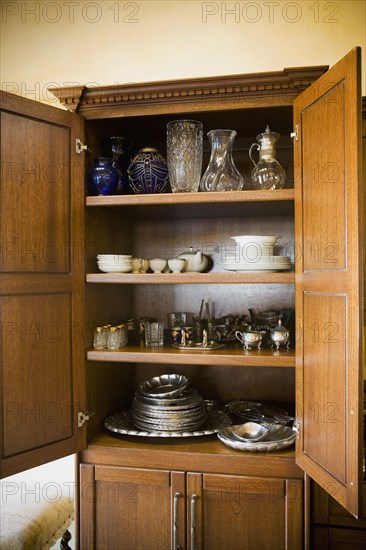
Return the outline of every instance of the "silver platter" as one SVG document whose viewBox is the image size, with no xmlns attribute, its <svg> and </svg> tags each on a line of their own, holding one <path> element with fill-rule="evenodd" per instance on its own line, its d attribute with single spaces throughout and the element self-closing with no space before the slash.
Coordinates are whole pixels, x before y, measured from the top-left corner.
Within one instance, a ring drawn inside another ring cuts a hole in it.
<svg viewBox="0 0 366 550">
<path fill-rule="evenodd" d="M 246 451 L 265 452 L 276 451 L 287 448 L 294 443 L 297 434 L 289 427 L 288 427 L 277 424 L 269 426 L 269 432 L 265 438 L 260 441 L 254 442 L 246 442 L 237 440 L 234 436 L 233 431 L 239 427 L 237 426 L 233 426 L 225 427 L 218 431 L 217 436 L 223 443 L 232 448 L 239 450 Z"/>
<path fill-rule="evenodd" d="M 156 429 L 145 430 L 137 428 L 132 419 L 132 411 L 128 410 L 114 413 L 106 418 L 104 424 L 109 431 L 123 435 L 145 437 L 169 438 L 176 437 L 197 437 L 211 435 L 223 428 L 232 424 L 229 416 L 219 411 L 215 411 L 208 413 L 207 417 L 204 423 L 198 430 L 193 430 L 160 431 Z"/>
</svg>

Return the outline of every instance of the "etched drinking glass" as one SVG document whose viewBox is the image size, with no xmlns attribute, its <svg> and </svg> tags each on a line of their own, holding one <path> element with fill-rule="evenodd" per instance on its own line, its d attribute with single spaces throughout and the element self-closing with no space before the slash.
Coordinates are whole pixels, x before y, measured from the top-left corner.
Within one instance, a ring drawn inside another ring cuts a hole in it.
<svg viewBox="0 0 366 550">
<path fill-rule="evenodd" d="M 167 159 L 170 183 L 173 192 L 194 192 L 198 191 L 201 176 L 203 151 L 203 126 L 201 122 L 193 120 L 174 120 L 167 124 Z"/>
</svg>

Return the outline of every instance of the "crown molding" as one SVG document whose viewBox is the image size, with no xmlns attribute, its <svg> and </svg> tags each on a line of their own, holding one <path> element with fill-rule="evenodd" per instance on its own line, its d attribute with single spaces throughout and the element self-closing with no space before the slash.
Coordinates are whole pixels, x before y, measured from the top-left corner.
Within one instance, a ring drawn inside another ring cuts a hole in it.
<svg viewBox="0 0 366 550">
<path fill-rule="evenodd" d="M 289 105 L 299 94 L 328 70 L 329 66 L 315 66 L 313 67 L 302 67 L 286 68 L 281 71 L 212 77 L 138 83 L 88 87 L 79 85 L 69 87 L 49 88 L 50 92 L 54 94 L 67 109 L 80 114 L 87 118 L 102 118 L 110 116 L 126 116 L 150 113 L 177 112 L 182 111 L 182 104 L 187 105 L 189 111 L 202 110 L 207 105 L 217 104 L 217 107 L 234 108 L 253 107 L 260 97 L 260 104 L 277 105 Z"/>
</svg>

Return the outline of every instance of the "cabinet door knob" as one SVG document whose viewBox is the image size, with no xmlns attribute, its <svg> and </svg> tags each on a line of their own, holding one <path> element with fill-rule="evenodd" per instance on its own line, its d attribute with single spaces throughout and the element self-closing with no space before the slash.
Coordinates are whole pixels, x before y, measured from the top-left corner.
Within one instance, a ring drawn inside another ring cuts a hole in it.
<svg viewBox="0 0 366 550">
<path fill-rule="evenodd" d="M 190 536 L 191 534 L 190 546 L 191 550 L 197 550 L 195 543 L 196 525 L 196 502 L 198 498 L 198 494 L 193 494 L 191 498 L 191 525 Z"/>
<path fill-rule="evenodd" d="M 174 496 L 173 505 L 173 549 L 171 550 L 180 550 L 180 548 L 178 544 L 178 500 L 181 495 L 179 492 L 176 492 Z"/>
</svg>

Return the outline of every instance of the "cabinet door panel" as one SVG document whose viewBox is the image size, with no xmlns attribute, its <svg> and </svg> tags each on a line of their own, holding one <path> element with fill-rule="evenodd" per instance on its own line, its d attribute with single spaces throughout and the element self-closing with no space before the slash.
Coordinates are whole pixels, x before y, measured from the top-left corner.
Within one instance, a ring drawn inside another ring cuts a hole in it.
<svg viewBox="0 0 366 550">
<path fill-rule="evenodd" d="M 80 429 L 77 424 L 77 411 L 85 411 L 83 296 L 84 274 L 83 261 L 83 197 L 84 193 L 83 158 L 75 153 L 75 138 L 82 138 L 83 126 L 80 117 L 36 102 L 0 92 L 1 141 L 0 228 L 0 330 L 2 341 L 0 369 L 2 379 L 1 408 L 1 477 L 8 476 L 23 470 L 78 451 L 85 446 L 85 427 Z"/>
<path fill-rule="evenodd" d="M 269 550 L 275 550 L 279 548 L 295 550 L 301 548 L 302 542 L 301 514 L 302 510 L 302 482 L 298 480 L 292 480 L 289 486 L 284 479 L 258 478 L 252 478 L 241 476 L 236 476 L 188 474 L 188 496 L 197 495 L 195 518 L 196 529 L 194 541 L 198 548 L 208 548 L 212 550 L 230 550 L 234 548 L 261 548 Z M 190 526 L 192 526 L 193 517 L 190 517 Z"/>
<path fill-rule="evenodd" d="M 305 291 L 303 297 L 304 316 L 303 320 L 304 330 L 304 356 L 310 358 L 304 371 L 304 385 L 308 391 L 304 392 L 304 405 L 303 416 L 307 419 L 304 428 L 304 448 L 308 457 L 313 461 L 324 466 L 327 470 L 333 472 L 334 477 L 342 483 L 346 484 L 346 421 L 344 397 L 346 393 L 347 371 L 349 367 L 347 359 L 346 336 L 346 328 L 347 296 Z M 322 438 L 319 445 L 319 434 Z"/>
<path fill-rule="evenodd" d="M 4 432 L 3 445 L 5 458 L 20 452 L 71 437 L 72 431 L 70 423 L 72 416 L 72 403 L 64 397 L 72 394 L 71 381 L 68 370 L 68 361 L 71 351 L 69 304 L 70 298 L 68 294 L 52 295 L 34 294 L 36 295 L 6 296 L 0 299 L 2 315 L 3 369 L 3 387 L 6 397 L 4 404 Z"/>
<path fill-rule="evenodd" d="M 1 136 L 3 163 L 3 177 L 1 190 L 0 217 L 0 229 L 3 243 L 2 272 L 68 272 L 70 268 L 70 221 L 69 223 L 71 189 L 68 175 L 69 165 L 67 161 L 70 148 L 70 136 L 67 128 L 58 126 L 10 113 L 2 112 L 1 117 Z"/>
<path fill-rule="evenodd" d="M 175 472 L 173 478 L 171 472 L 167 471 L 133 469 L 95 466 L 94 479 L 91 471 L 94 467 L 81 465 L 81 513 L 82 521 L 81 542 L 82 548 L 87 544 L 88 548 L 117 548 L 121 550 L 136 550 L 144 548 L 160 550 L 170 550 L 172 546 L 172 503 L 174 494 L 184 488 L 184 473 Z M 94 517 L 98 518 L 95 525 L 93 521 Z M 184 547 L 184 539 L 179 543 Z M 183 525 L 180 533 L 183 534 Z"/>
<path fill-rule="evenodd" d="M 357 47 L 294 101 L 294 121 L 298 128 L 298 139 L 295 143 L 295 160 L 298 176 L 295 182 L 295 239 L 299 251 L 296 266 L 297 363 L 296 401 L 300 432 L 296 447 L 298 464 L 348 510 L 357 516 L 361 499 L 362 453 L 362 402 L 363 398 L 362 353 L 363 308 L 362 277 L 362 228 L 361 136 L 360 51 Z"/>
</svg>

